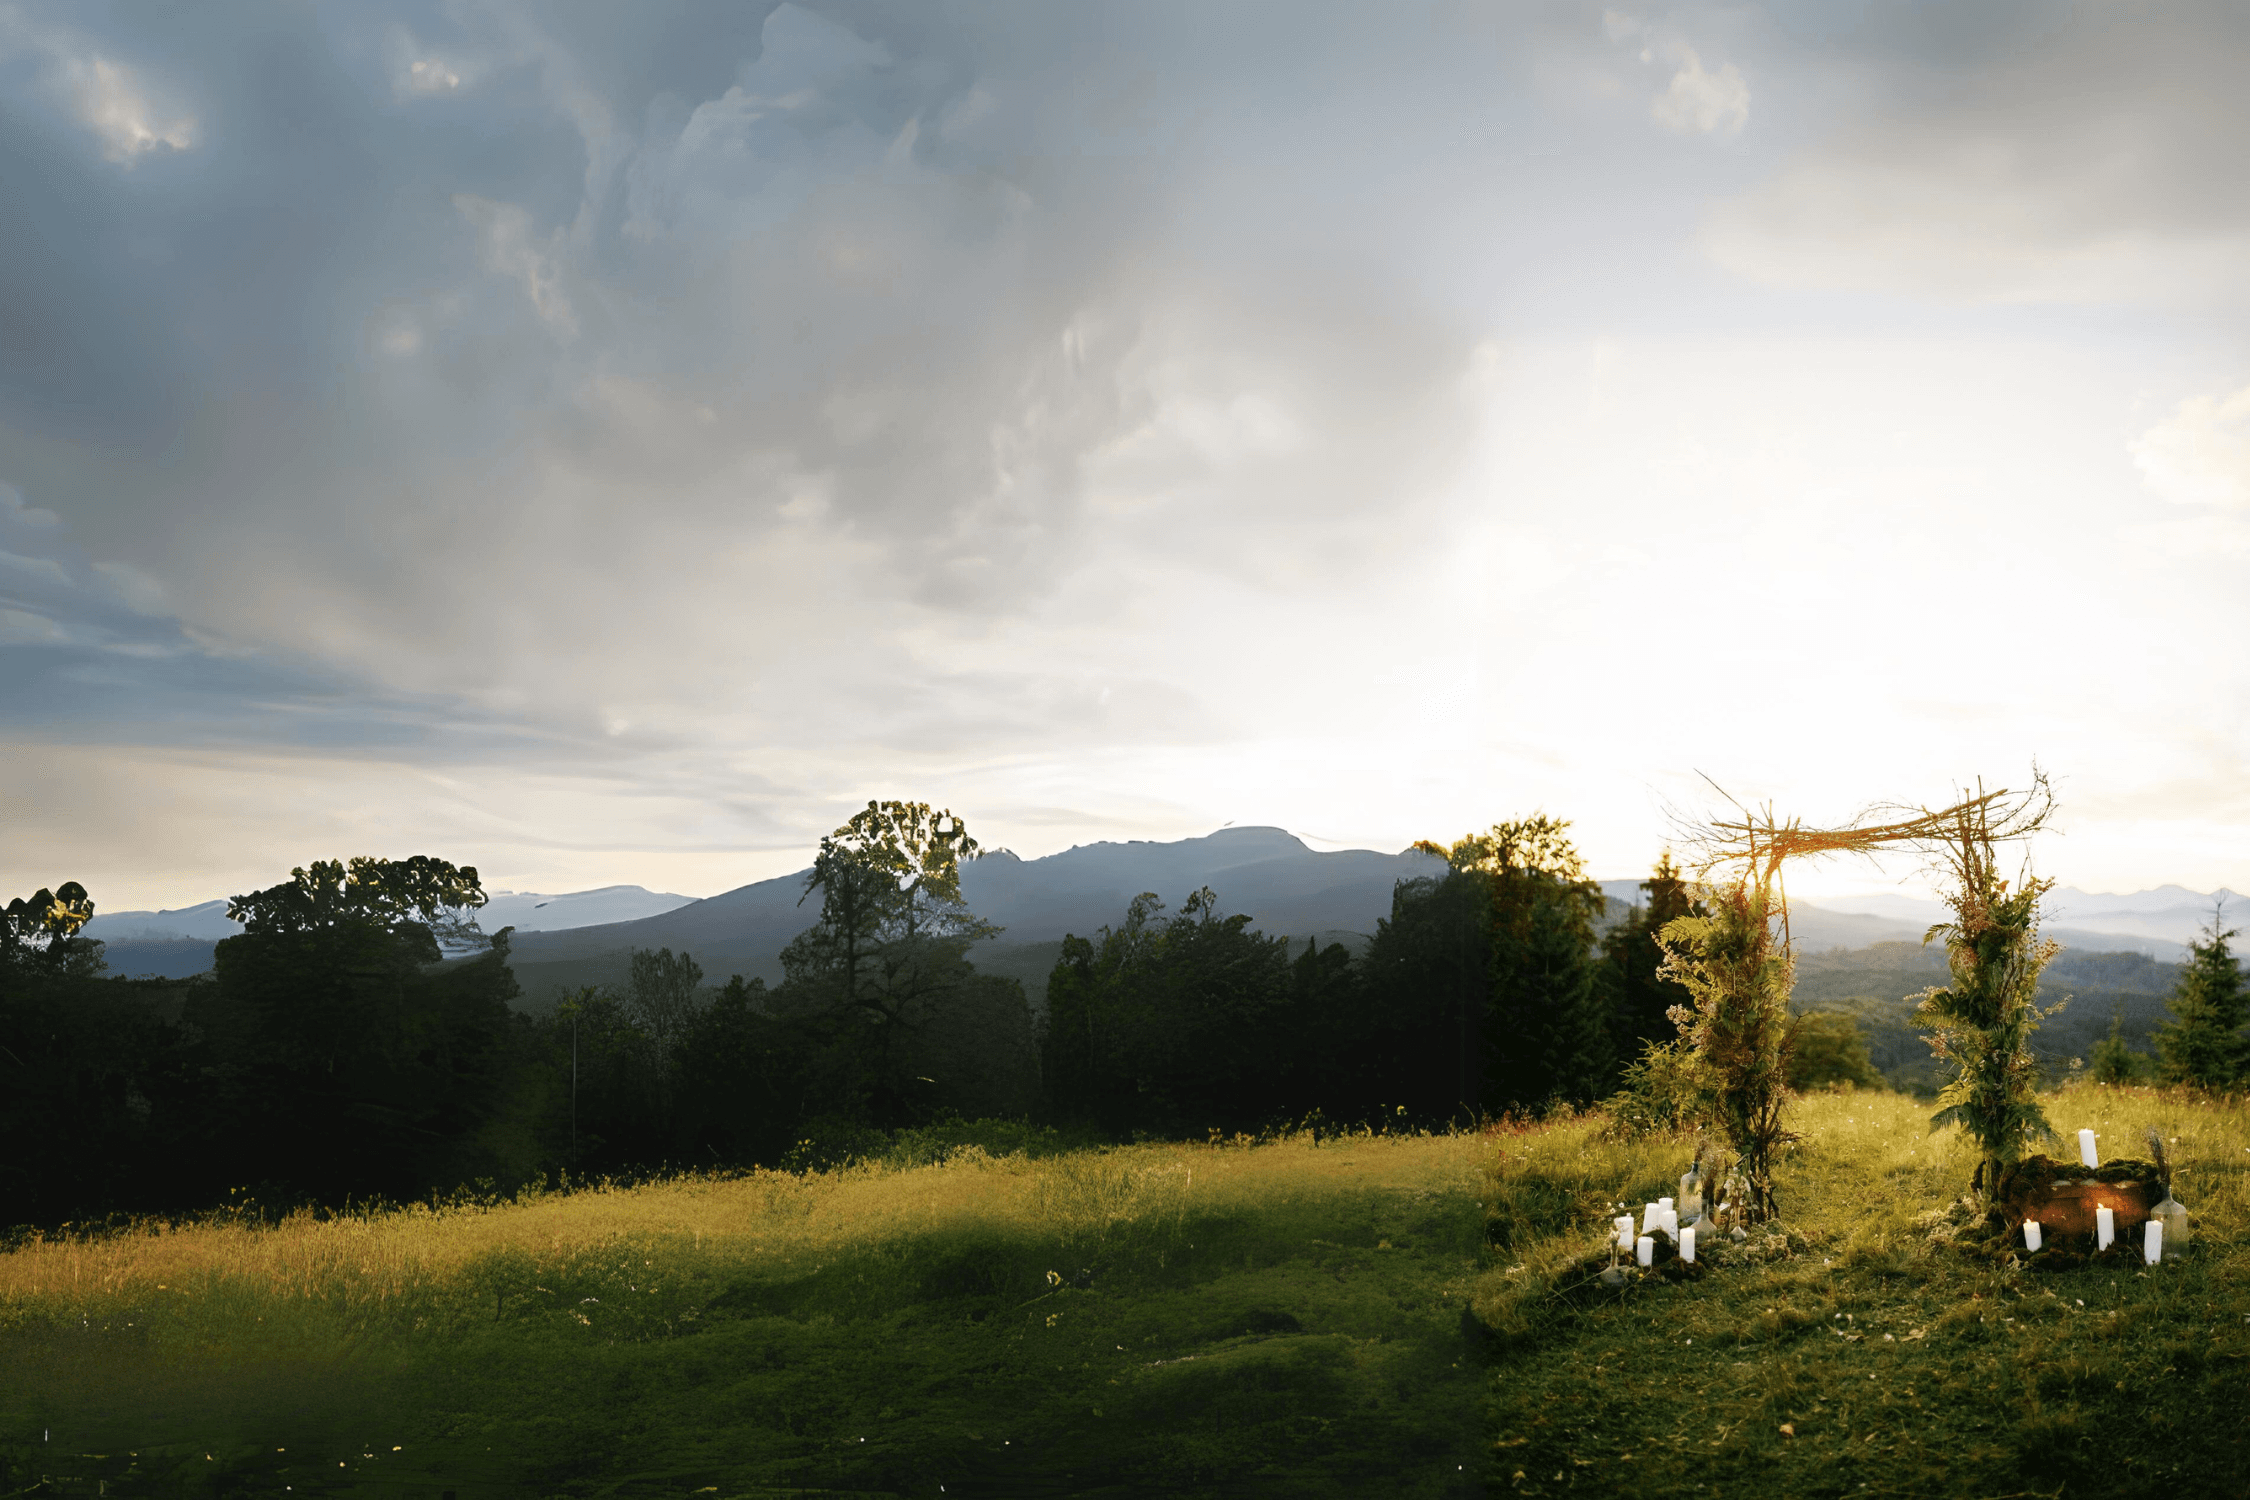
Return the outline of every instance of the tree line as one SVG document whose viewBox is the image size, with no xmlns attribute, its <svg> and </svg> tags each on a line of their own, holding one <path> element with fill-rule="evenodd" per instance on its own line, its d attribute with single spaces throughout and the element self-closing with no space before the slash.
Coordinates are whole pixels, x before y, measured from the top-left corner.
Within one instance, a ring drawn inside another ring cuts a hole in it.
<svg viewBox="0 0 2250 1500">
<path fill-rule="evenodd" d="M 125 980 L 104 973 L 100 944 L 78 936 L 94 905 L 76 884 L 9 904 L 0 944 L 0 1224 L 50 1224 L 116 1213 L 192 1213 L 236 1196 L 274 1206 L 410 1199 L 474 1184 L 505 1191 L 526 1181 L 796 1163 L 945 1118 L 1030 1118 L 1089 1140 L 1198 1137 L 1306 1120 L 1432 1126 L 1607 1097 L 1672 1043 L 1688 991 L 1665 972 L 1659 932 L 1704 913 L 1695 887 L 1664 858 L 1626 919 L 1611 924 L 1561 821 L 1536 815 L 1440 847 L 1446 873 L 1402 882 L 1360 950 L 1262 934 L 1205 888 L 1174 907 L 1146 892 L 1099 932 L 1065 939 L 1038 1015 L 1016 981 L 976 971 L 973 946 L 997 933 L 961 900 L 958 869 L 981 852 L 960 819 L 918 803 L 875 802 L 822 841 L 804 890 L 809 924 L 781 953 L 782 981 L 707 980 L 691 955 L 635 950 L 625 984 L 581 989 L 533 1018 L 509 969 L 509 932 L 478 934 L 471 919 L 485 898 L 475 869 L 431 858 L 319 862 L 229 904 L 245 931 L 218 944 L 213 971 L 190 980 Z M 1811 1072 L 1872 1082 L 1856 1027 L 1800 1026 Z"/>
</svg>

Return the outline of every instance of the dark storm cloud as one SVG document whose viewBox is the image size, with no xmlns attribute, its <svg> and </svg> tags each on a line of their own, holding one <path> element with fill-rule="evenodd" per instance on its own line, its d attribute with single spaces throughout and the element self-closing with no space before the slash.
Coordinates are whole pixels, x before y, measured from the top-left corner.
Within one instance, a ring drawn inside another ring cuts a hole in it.
<svg viewBox="0 0 2250 1500">
<path fill-rule="evenodd" d="M 0 424 L 14 482 L 65 515 L 89 548 L 163 574 L 187 615 L 239 639 L 290 642 L 418 689 L 488 689 L 514 677 L 645 681 L 639 650 L 578 596 L 724 587 L 702 570 L 714 552 L 830 551 L 713 605 L 712 634 L 784 630 L 815 594 L 849 609 L 900 598 L 941 615 L 1007 615 L 1049 595 L 1085 556 L 1086 467 L 1150 425 L 1183 356 L 1223 341 L 1236 364 L 1288 374 L 1329 452 L 1270 472 L 1276 506 L 1197 507 L 1214 568 L 1259 568 L 1279 544 L 1261 528 L 1365 508 L 1401 454 L 1442 452 L 1427 406 L 1467 352 L 1414 282 L 1371 274 L 1365 225 L 1338 213 L 1334 182 L 1268 172 L 1273 151 L 1380 155 L 1428 124 L 1365 87 L 1401 28 L 1327 17 L 1317 46 L 1260 13 L 982 12 L 940 23 L 919 7 L 660 12 L 501 6 L 140 16 L 106 31 L 76 15 L 16 28 L 18 89 L 7 118 L 40 185 L 39 235 L 12 243 L 0 272 L 19 339 Z M 110 58 L 186 135 L 120 156 L 58 73 Z M 1159 491 L 1188 482 L 1198 454 L 1150 455 L 1125 454 Z M 881 642 L 830 638 L 838 676 L 880 671 Z M 1437 182 L 1409 207 L 1432 213 L 1453 195 Z M 646 623 L 696 655 L 661 608 Z"/>
</svg>

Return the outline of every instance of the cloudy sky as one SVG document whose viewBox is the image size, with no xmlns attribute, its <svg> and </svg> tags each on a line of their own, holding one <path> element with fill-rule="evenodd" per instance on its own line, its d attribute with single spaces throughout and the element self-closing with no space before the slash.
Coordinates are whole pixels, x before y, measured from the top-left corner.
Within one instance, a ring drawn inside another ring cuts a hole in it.
<svg viewBox="0 0 2250 1500">
<path fill-rule="evenodd" d="M 2250 885 L 2250 315 L 2250 11 L 2232 3 L 1601 5 L 464 4 L 0 8 L 0 895 L 76 877 L 105 909 L 181 904 L 267 884 L 312 857 L 433 852 L 519 890 L 634 882 L 699 896 L 802 866 L 815 838 L 871 795 L 950 803 L 986 841 L 1024 852 L 1265 822 L 1335 845 L 1395 848 L 1541 808 L 1572 820 L 1599 874 L 1644 871 L 1675 809 L 1708 805 L 1698 775 L 1811 820 L 2050 771 L 2064 808 L 2040 867 L 2084 888 Z"/>
</svg>

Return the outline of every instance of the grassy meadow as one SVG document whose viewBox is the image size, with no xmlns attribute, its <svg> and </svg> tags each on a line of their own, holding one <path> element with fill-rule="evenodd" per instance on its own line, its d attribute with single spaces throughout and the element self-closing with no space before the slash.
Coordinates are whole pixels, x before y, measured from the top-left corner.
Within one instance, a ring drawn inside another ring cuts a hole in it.
<svg viewBox="0 0 2250 1500">
<path fill-rule="evenodd" d="M 1689 1142 L 1615 1139 L 1600 1114 L 1478 1134 L 1133 1146 L 1036 1156 L 959 1149 L 937 1160 L 704 1179 L 258 1225 L 248 1220 L 29 1242 L 0 1257 L 0 1429 L 12 1492 L 229 1495 L 1287 1495 L 2070 1496 L 2249 1493 L 2250 1106 L 2078 1083 L 2044 1101 L 2058 1129 L 2097 1128 L 2107 1156 L 2135 1154 L 2148 1124 L 2169 1136 L 2196 1231 L 2186 1252 L 2145 1270 L 2134 1255 L 2060 1271 L 1951 1244 L 1972 1162 L 1958 1135 L 1929 1136 L 1924 1102 L 1883 1092 L 1800 1099 L 1779 1187 L 1784 1223 L 1706 1255 L 1699 1275 L 1605 1288 L 1587 1274 L 1612 1208 L 1672 1192 Z"/>
<path fill-rule="evenodd" d="M 12 1493 L 47 1476 L 70 1476 L 85 1493 L 159 1494 L 580 1495 L 1472 1494 L 1488 1442 L 1466 1302 L 1485 1260 L 1477 1195 L 1491 1141 L 1463 1134 L 1131 1147 L 1032 1158 L 963 1148 L 936 1162 L 699 1179 L 475 1205 L 34 1241 L 0 1257 L 0 1427 Z"/>
<path fill-rule="evenodd" d="M 1526 1133 L 1504 1143 L 1489 1194 L 1500 1253 L 1475 1290 L 1474 1309 L 1497 1333 L 1491 1390 L 1496 1493 L 1721 1496 L 2068 1496 L 2250 1493 L 2250 1107 L 2152 1091 L 2075 1084 L 2042 1100 L 2057 1130 L 2098 1129 L 2104 1157 L 2146 1156 L 2145 1126 L 2175 1139 L 2176 1193 L 2196 1216 L 2187 1252 L 2144 1270 L 2136 1250 L 2067 1271 L 1965 1254 L 1939 1211 L 1965 1191 L 1975 1162 L 1957 1131 L 1930 1138 L 1927 1103 L 1894 1093 L 1817 1094 L 1798 1101 L 1792 1123 L 1803 1136 L 1777 1177 L 1783 1224 L 1708 1259 L 1702 1276 L 1604 1291 L 1580 1272 L 1612 1199 L 1635 1205 L 1674 1191 L 1688 1151 L 1682 1143 L 1607 1143 L 1598 1117 Z"/>
</svg>

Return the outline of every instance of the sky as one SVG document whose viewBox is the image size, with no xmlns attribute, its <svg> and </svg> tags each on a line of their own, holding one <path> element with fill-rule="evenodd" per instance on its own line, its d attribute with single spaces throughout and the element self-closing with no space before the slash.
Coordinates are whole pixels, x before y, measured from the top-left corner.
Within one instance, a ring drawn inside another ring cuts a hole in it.
<svg viewBox="0 0 2250 1500">
<path fill-rule="evenodd" d="M 1815 823 L 2049 774 L 2061 806 L 2035 867 L 2084 890 L 2250 884 L 2250 175 L 2250 10 L 2228 3 L 1311 4 L 248 4 L 220 8 L 0 4 L 0 895 L 76 878 L 105 910 L 182 905 L 273 883 L 312 858 L 426 853 L 479 867 L 487 886 L 558 891 L 624 882 L 700 896 L 803 867 L 818 837 L 876 796 L 949 805 L 984 843 L 1033 856 L 1088 842 L 1278 824 L 1320 847 L 1398 848 L 1541 810 L 1566 819 L 1597 875 L 1632 876 L 1725 793 Z M 1792 893 L 1917 887 L 1911 864 L 1793 875 Z"/>
</svg>

